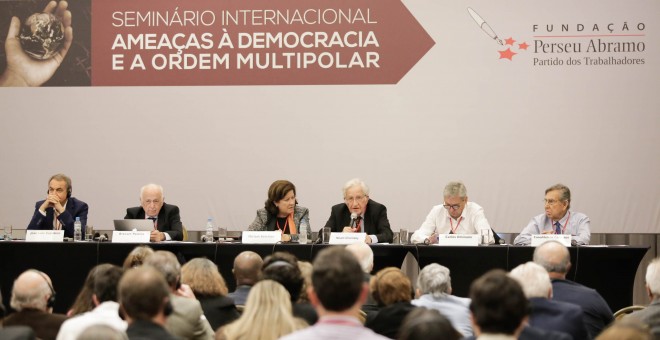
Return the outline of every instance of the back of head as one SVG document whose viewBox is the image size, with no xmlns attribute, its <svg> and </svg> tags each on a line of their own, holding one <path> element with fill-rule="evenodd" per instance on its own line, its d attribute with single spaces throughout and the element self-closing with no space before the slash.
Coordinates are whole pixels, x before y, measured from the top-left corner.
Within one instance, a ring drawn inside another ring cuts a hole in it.
<svg viewBox="0 0 660 340">
<path fill-rule="evenodd" d="M 496 333 L 514 334 L 529 311 L 529 304 L 523 292 L 522 288 L 515 280 L 511 278 L 502 270 L 496 269 L 488 272 L 476 280 L 471 284 L 469 296 L 471 298 L 470 309 L 474 321 L 478 326 L 482 333 Z"/>
<path fill-rule="evenodd" d="M 656 258 L 650 262 L 650 263 L 647 267 L 646 275 L 645 276 L 646 282 L 648 289 L 653 296 L 654 299 L 660 299 L 660 258 Z"/>
<path fill-rule="evenodd" d="M 374 256 L 373 251 L 370 246 L 363 242 L 357 242 L 346 246 L 346 249 L 354 255 L 365 273 L 369 273 L 373 270 L 374 260 Z"/>
<path fill-rule="evenodd" d="M 403 320 L 399 333 L 398 340 L 417 340 L 436 339 L 457 340 L 463 338 L 462 334 L 456 330 L 448 319 L 441 314 L 437 310 L 420 307 L 412 310 Z"/>
<path fill-rule="evenodd" d="M 44 311 L 48 311 L 48 296 L 54 296 L 54 291 L 52 285 L 48 277 L 45 273 L 32 269 L 24 271 L 14 282 L 10 302 L 10 307 L 17 311 L 20 311 L 27 308 L 36 309 Z"/>
<path fill-rule="evenodd" d="M 110 264 L 102 264 L 97 266 L 93 269 L 94 273 L 94 278 L 93 293 L 100 303 L 108 301 L 118 301 L 117 290 L 120 280 L 124 272 L 123 268 Z"/>
<path fill-rule="evenodd" d="M 170 290 L 162 274 L 157 270 L 149 266 L 144 266 L 128 270 L 121 279 L 118 287 L 119 297 L 119 301 L 124 312 L 133 320 L 151 320 L 165 309 L 165 305 L 169 302 L 169 296 Z"/>
<path fill-rule="evenodd" d="M 389 267 L 381 270 L 370 279 L 370 290 L 374 298 L 378 304 L 386 306 L 400 302 L 409 302 L 411 299 L 411 295 L 412 289 L 410 280 L 399 268 Z"/>
<path fill-rule="evenodd" d="M 263 264 L 263 260 L 260 255 L 252 251 L 243 251 L 234 260 L 233 272 L 236 279 L 237 285 L 254 285 L 259 279 L 261 272 L 261 268 Z"/>
<path fill-rule="evenodd" d="M 161 272 L 165 279 L 167 283 L 170 287 L 175 287 L 178 279 L 180 278 L 181 267 L 179 262 L 175 255 L 171 252 L 158 250 L 160 251 L 153 252 L 155 253 L 145 259 L 144 264 L 151 266 Z"/>
<path fill-rule="evenodd" d="M 511 271 L 510 276 L 516 280 L 522 287 L 526 297 L 529 298 L 548 298 L 552 288 L 552 285 L 547 271 L 539 265 L 533 262 L 528 262 L 518 266 Z"/>
<path fill-rule="evenodd" d="M 450 271 L 448 268 L 436 263 L 432 263 L 424 267 L 419 273 L 417 281 L 417 287 L 421 292 L 423 294 L 430 294 L 434 297 L 438 298 L 443 296 L 446 294 L 451 294 L 451 284 Z"/>
<path fill-rule="evenodd" d="M 364 277 L 363 271 L 355 257 L 342 247 L 331 247 L 323 250 L 318 254 L 313 263 L 312 283 L 315 294 L 325 309 L 330 311 L 341 312 L 350 309 L 358 300 L 363 289 Z"/>
<path fill-rule="evenodd" d="M 298 298 L 297 302 L 309 302 L 309 298 L 307 294 L 307 288 L 311 287 L 311 278 L 313 267 L 311 263 L 306 261 L 298 261 L 298 266 L 301 272 L 303 279 L 303 286 L 300 292 L 299 298 Z"/>
<path fill-rule="evenodd" d="M 302 274 L 298 266 L 298 262 L 295 256 L 289 253 L 283 252 L 276 252 L 266 258 L 263 263 L 261 277 L 264 279 L 273 280 L 279 283 L 289 292 L 292 301 L 298 300 L 303 283 L 303 279 Z"/>
<path fill-rule="evenodd" d="M 541 266 L 549 273 L 556 273 L 564 275 L 568 272 L 570 265 L 570 255 L 568 249 L 563 245 L 556 241 L 548 241 L 538 246 L 534 252 L 533 261 Z"/>
<path fill-rule="evenodd" d="M 123 264 L 123 269 L 127 269 L 139 266 L 144 263 L 145 259 L 154 253 L 153 249 L 146 245 L 141 245 L 134 248 L 128 255 L 125 260 Z"/>
<path fill-rule="evenodd" d="M 205 258 L 194 258 L 182 266 L 181 271 L 181 279 L 182 283 L 188 284 L 193 291 L 196 297 L 215 297 L 227 295 L 228 291 L 226 284 L 219 272 L 216 264 Z"/>
</svg>

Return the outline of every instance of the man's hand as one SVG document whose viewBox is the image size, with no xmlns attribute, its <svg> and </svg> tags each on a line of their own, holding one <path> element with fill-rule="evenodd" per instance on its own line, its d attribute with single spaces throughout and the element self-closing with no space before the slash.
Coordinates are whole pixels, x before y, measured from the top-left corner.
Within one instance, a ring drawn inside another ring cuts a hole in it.
<svg viewBox="0 0 660 340">
<path fill-rule="evenodd" d="M 5 45 L 5 51 L 7 58 L 7 67 L 0 78 L 0 86 L 40 86 L 51 78 L 64 59 L 73 41 L 72 18 L 71 12 L 67 9 L 69 4 L 65 1 L 60 1 L 59 4 L 55 1 L 50 1 L 44 9 L 44 13 L 52 13 L 62 21 L 64 28 L 64 45 L 53 57 L 46 60 L 36 60 L 27 55 L 23 50 L 19 38 L 21 22 L 17 17 L 12 17 Z"/>
<path fill-rule="evenodd" d="M 356 230 L 349 226 L 345 226 L 342 231 L 343 232 L 356 232 Z"/>
<path fill-rule="evenodd" d="M 427 238 L 428 242 L 428 244 L 434 244 L 438 243 L 438 235 L 435 233 L 432 234 L 432 235 Z"/>
<path fill-rule="evenodd" d="M 42 205 L 40 206 L 40 210 L 45 212 L 46 208 L 52 207 L 55 209 L 58 214 L 60 214 L 64 211 L 64 207 L 60 204 L 59 197 L 53 194 L 49 195 L 48 195 L 46 199 Z"/>
<path fill-rule="evenodd" d="M 164 233 L 161 232 L 157 230 L 152 230 L 150 236 L 150 241 L 153 242 L 158 242 L 163 241 L 166 239 Z"/>
</svg>

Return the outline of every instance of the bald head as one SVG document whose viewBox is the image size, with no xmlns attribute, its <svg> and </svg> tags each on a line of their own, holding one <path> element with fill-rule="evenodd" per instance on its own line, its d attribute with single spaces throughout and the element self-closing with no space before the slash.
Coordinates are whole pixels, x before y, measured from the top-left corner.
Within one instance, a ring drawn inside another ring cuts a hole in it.
<svg viewBox="0 0 660 340">
<path fill-rule="evenodd" d="M 26 308 L 39 309 L 37 310 L 48 311 L 47 302 L 53 292 L 51 290 L 50 285 L 52 285 L 50 278 L 44 273 L 34 270 L 27 270 L 20 275 L 14 282 L 10 304 L 13 309 L 20 311 Z"/>
<path fill-rule="evenodd" d="M 236 279 L 237 285 L 253 285 L 258 282 L 263 262 L 263 260 L 259 254 L 251 251 L 243 251 L 234 260 L 233 272 Z"/>
<path fill-rule="evenodd" d="M 565 279 L 566 275 L 570 268 L 570 255 L 568 249 L 560 243 L 556 241 L 549 241 L 542 244 L 535 249 L 533 259 L 534 262 L 542 266 L 549 274 L 552 279 Z"/>
<path fill-rule="evenodd" d="M 346 250 L 353 254 L 359 262 L 362 269 L 365 273 L 371 273 L 374 264 L 373 261 L 374 258 L 373 251 L 370 246 L 363 242 L 357 242 L 346 246 Z"/>
</svg>

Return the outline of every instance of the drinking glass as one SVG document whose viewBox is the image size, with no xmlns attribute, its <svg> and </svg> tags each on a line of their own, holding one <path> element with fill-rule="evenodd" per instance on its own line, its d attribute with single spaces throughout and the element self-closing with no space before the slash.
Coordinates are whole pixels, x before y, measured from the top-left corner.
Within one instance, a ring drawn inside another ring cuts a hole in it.
<svg viewBox="0 0 660 340">
<path fill-rule="evenodd" d="M 3 227 L 4 233 L 4 240 L 6 240 L 8 241 L 12 239 L 12 234 L 13 226 L 11 225 L 6 225 Z"/>
<path fill-rule="evenodd" d="M 322 243 L 324 244 L 328 244 L 330 240 L 331 230 L 331 228 L 329 227 L 325 227 L 323 228 L 322 229 Z"/>
</svg>

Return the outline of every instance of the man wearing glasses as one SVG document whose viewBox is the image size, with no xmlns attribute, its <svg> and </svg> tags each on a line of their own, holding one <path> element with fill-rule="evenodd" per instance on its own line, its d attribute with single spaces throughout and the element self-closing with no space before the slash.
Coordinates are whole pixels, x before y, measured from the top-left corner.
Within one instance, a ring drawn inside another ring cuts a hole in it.
<svg viewBox="0 0 660 340">
<path fill-rule="evenodd" d="M 151 233 L 150 240 L 152 242 L 175 240 L 179 241 L 183 240 L 183 229 L 178 206 L 164 203 L 163 189 L 162 186 L 155 184 L 147 184 L 141 188 L 140 200 L 141 206 L 137 207 L 128 208 L 125 219 L 151 219 L 154 223 L 154 229 Z"/>
<path fill-rule="evenodd" d="M 366 243 L 392 243 L 393 236 L 387 216 L 387 211 L 385 206 L 370 199 L 368 186 L 359 179 L 352 179 L 343 186 L 344 203 L 338 204 L 332 207 L 330 216 L 325 226 L 331 228 L 331 232 L 367 232 Z"/>
<path fill-rule="evenodd" d="M 590 238 L 590 220 L 586 215 L 578 212 L 570 211 L 570 206 L 571 196 L 569 188 L 561 184 L 557 184 L 545 190 L 545 213 L 534 217 L 518 236 L 514 240 L 514 245 L 529 245 L 531 242 L 531 235 L 536 234 L 568 234 L 573 235 L 572 245 L 584 245 L 589 244 Z"/>
<path fill-rule="evenodd" d="M 443 194 L 445 204 L 434 206 L 419 229 L 412 234 L 411 241 L 414 243 L 420 243 L 433 244 L 438 243 L 438 234 L 481 234 L 480 230 L 488 230 L 488 243 L 492 244 L 495 242 L 492 230 L 484 214 L 483 208 L 476 203 L 468 201 L 466 186 L 461 182 L 450 182 L 445 186 Z"/>
</svg>

